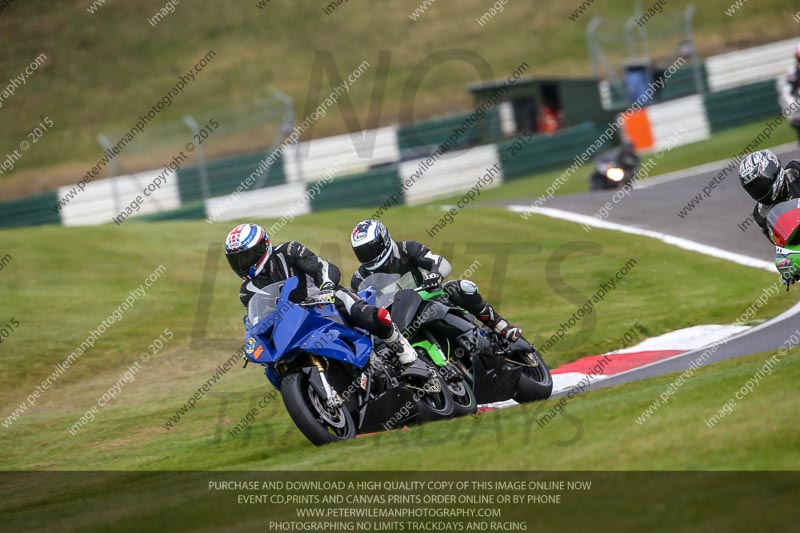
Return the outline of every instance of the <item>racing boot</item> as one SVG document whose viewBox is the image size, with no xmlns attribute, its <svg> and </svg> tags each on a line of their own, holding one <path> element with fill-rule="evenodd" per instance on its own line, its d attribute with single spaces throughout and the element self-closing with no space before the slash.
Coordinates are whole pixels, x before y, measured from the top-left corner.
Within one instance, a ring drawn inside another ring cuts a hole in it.
<svg viewBox="0 0 800 533">
<path fill-rule="evenodd" d="M 394 352 L 397 357 L 399 362 L 405 367 L 411 365 L 417 358 L 416 352 L 409 342 L 401 333 L 398 327 L 394 324 L 392 324 L 392 332 L 389 337 L 382 339 L 390 349 Z"/>
<path fill-rule="evenodd" d="M 514 326 L 497 314 L 491 305 L 486 303 L 481 311 L 478 315 L 479 320 L 494 330 L 496 333 L 509 342 L 516 342 L 522 334 L 521 328 Z"/>
<path fill-rule="evenodd" d="M 411 378 L 418 380 L 415 388 L 420 390 L 420 394 L 433 393 L 439 393 L 441 390 L 441 385 L 435 373 L 423 361 L 418 358 L 416 352 L 407 339 L 400 332 L 398 327 L 392 323 L 392 334 L 383 340 L 396 355 L 403 368 L 401 375 L 406 379 Z"/>
</svg>

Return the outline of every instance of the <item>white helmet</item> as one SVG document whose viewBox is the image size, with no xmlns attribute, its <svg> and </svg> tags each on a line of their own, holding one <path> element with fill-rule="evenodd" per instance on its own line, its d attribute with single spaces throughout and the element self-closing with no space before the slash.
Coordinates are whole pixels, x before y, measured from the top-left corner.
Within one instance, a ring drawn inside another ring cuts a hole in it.
<svg viewBox="0 0 800 533">
<path fill-rule="evenodd" d="M 360 263 L 368 270 L 375 270 L 384 264 L 391 255 L 393 242 L 387 229 L 382 222 L 368 219 L 360 222 L 355 226 L 351 234 L 351 245 L 356 256 Z"/>
</svg>

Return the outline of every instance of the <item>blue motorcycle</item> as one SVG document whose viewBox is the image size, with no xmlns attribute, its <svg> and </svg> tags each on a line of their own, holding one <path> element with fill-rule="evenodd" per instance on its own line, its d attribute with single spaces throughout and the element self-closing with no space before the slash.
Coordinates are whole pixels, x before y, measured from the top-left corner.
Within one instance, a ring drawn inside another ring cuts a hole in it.
<svg viewBox="0 0 800 533">
<path fill-rule="evenodd" d="M 288 413 L 301 432 L 315 445 L 319 445 L 354 438 L 355 434 L 402 427 L 406 424 L 448 418 L 453 414 L 453 401 L 446 384 L 433 367 L 422 358 L 407 367 L 401 366 L 389 347 L 377 342 L 364 330 L 347 325 L 335 308 L 332 291 L 322 291 L 299 303 L 293 302 L 289 297 L 299 284 L 297 278 L 293 277 L 259 290 L 250 300 L 245 318 L 246 333 L 244 351 L 248 361 L 265 366 L 266 377 L 281 393 Z"/>
</svg>

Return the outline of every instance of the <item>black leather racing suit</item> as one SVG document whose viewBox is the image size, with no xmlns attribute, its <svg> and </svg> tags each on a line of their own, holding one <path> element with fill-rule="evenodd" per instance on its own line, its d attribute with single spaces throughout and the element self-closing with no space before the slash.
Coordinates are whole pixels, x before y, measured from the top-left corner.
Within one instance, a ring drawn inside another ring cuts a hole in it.
<svg viewBox="0 0 800 533">
<path fill-rule="evenodd" d="M 767 220 L 769 213 L 773 207 L 779 203 L 796 198 L 800 198 L 800 160 L 792 160 L 784 166 L 785 170 L 783 178 L 778 178 L 773 186 L 774 190 L 770 204 L 756 203 L 753 212 L 753 218 L 759 226 L 766 237 L 772 242 L 767 229 Z"/>
<path fill-rule="evenodd" d="M 353 326 L 360 327 L 381 338 L 388 338 L 393 331 L 392 326 L 379 319 L 379 310 L 363 301 L 352 291 L 340 286 L 341 272 L 336 265 L 324 260 L 297 241 L 290 241 L 276 246 L 260 274 L 253 279 L 244 281 L 241 286 L 239 296 L 245 308 L 257 290 L 277 282 L 296 276 L 299 280 L 298 288 L 289 296 L 292 301 L 298 303 L 308 298 L 308 287 L 334 290 L 335 302 L 337 309 L 344 319 Z"/>
</svg>

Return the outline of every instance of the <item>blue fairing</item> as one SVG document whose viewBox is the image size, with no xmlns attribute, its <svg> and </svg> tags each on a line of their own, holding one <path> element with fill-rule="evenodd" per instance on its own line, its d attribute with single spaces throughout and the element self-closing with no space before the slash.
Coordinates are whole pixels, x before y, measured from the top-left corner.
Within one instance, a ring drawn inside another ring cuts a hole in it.
<svg viewBox="0 0 800 533">
<path fill-rule="evenodd" d="M 295 277 L 288 279 L 283 287 L 275 310 L 254 325 L 248 325 L 245 341 L 245 355 L 250 361 L 267 366 L 265 372 L 273 386 L 280 387 L 280 378 L 274 370 L 275 363 L 282 361 L 289 361 L 298 355 L 307 352 L 311 352 L 328 359 L 341 361 L 358 368 L 364 368 L 368 362 L 373 348 L 370 336 L 334 321 L 341 319 L 333 304 L 324 304 L 311 308 L 299 306 L 289 300 L 289 296 L 299 283 Z M 254 345 L 249 339 L 255 339 Z"/>
</svg>

